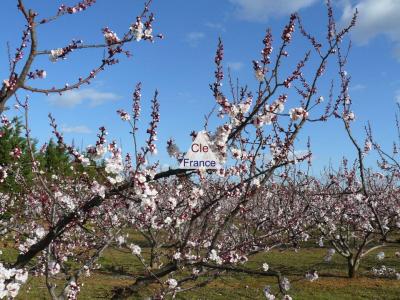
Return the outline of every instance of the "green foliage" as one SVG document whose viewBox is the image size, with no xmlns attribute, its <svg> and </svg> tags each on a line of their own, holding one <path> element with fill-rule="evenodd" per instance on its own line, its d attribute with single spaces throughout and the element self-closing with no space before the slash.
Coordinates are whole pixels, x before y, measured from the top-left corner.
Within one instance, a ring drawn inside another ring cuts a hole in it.
<svg viewBox="0 0 400 300">
<path fill-rule="evenodd" d="M 39 151 L 37 148 L 37 140 L 31 140 L 32 154 L 30 152 L 29 145 L 26 136 L 24 126 L 19 118 L 15 118 L 10 121 L 3 119 L 3 123 L 0 129 L 0 166 L 7 170 L 7 179 L 2 183 L 0 183 L 0 191 L 9 195 L 16 195 L 22 192 L 29 192 L 31 187 L 35 184 L 35 175 L 32 171 L 32 162 L 31 155 L 39 164 L 39 168 L 43 176 L 50 180 L 54 174 L 61 178 L 74 178 L 78 177 L 85 172 L 90 178 L 97 178 L 101 181 L 99 174 L 100 170 L 104 169 L 103 162 L 99 162 L 99 165 L 93 162 L 90 166 L 84 168 L 81 164 L 73 162 L 67 150 L 51 139 Z M 11 153 L 16 148 L 20 150 L 21 154 L 19 158 L 15 158 Z"/>
<path fill-rule="evenodd" d="M 42 152 L 38 153 L 36 158 L 40 162 L 41 170 L 45 171 L 46 176 L 56 175 L 63 176 L 72 176 L 73 173 L 71 169 L 72 165 L 68 154 L 65 149 L 63 149 L 51 139 Z"/>
<path fill-rule="evenodd" d="M 3 122 L 3 126 L 0 129 L 0 166 L 7 169 L 7 178 L 0 186 L 0 192 L 6 193 L 10 195 L 15 195 L 24 192 L 29 192 L 31 186 L 35 184 L 35 176 L 32 170 L 32 155 L 40 165 L 40 169 L 45 177 L 49 178 L 53 175 L 57 175 L 63 177 L 68 177 L 73 175 L 71 168 L 71 162 L 68 153 L 52 140 L 51 140 L 43 147 L 41 151 L 37 151 L 37 140 L 30 140 L 32 153 L 30 153 L 29 145 L 25 133 L 25 128 L 19 118 L 15 118 L 9 122 Z M 21 153 L 19 158 L 14 157 L 11 153 L 14 149 L 19 149 Z"/>
<path fill-rule="evenodd" d="M 10 194 L 17 193 L 22 191 L 22 184 L 32 184 L 33 175 L 32 170 L 32 165 L 29 152 L 29 149 L 26 138 L 23 133 L 24 128 L 20 119 L 19 118 L 15 118 L 8 123 L 5 123 L 0 129 L 0 165 L 6 168 L 8 176 L 3 184 L 0 185 L 0 191 L 3 192 L 5 191 Z M 21 150 L 21 155 L 18 159 L 13 157 L 10 153 L 16 148 Z M 32 141 L 32 150 L 35 151 L 36 141 Z M 24 182 L 20 182 L 23 177 Z"/>
</svg>

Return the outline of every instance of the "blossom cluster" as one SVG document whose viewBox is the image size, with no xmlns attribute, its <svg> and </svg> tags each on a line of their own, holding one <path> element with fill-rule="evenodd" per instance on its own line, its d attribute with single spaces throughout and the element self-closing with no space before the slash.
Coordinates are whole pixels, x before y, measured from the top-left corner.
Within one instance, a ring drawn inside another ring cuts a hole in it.
<svg viewBox="0 0 400 300">
<path fill-rule="evenodd" d="M 381 277 L 390 278 L 394 278 L 398 280 L 400 280 L 400 273 L 395 270 L 396 269 L 389 267 L 385 267 L 387 266 L 383 265 L 378 268 L 372 268 L 371 272 L 372 272 L 374 276 Z"/>
<path fill-rule="evenodd" d="M 143 24 L 141 18 L 137 16 L 137 19 L 135 23 L 131 25 L 130 30 L 135 40 L 139 42 L 143 39 L 147 39 L 152 40 L 153 38 L 153 34 L 152 36 L 153 31 L 152 26 L 152 22 L 154 21 L 154 17 L 152 16 L 151 15 L 149 20 Z"/>
<path fill-rule="evenodd" d="M 108 46 L 116 44 L 120 42 L 120 40 L 115 32 L 110 29 L 111 28 L 106 27 L 102 29 L 102 30 L 104 37 L 105 41 Z"/>
<path fill-rule="evenodd" d="M 109 181 L 113 184 L 122 182 L 123 180 L 122 172 L 124 169 L 121 151 L 116 145 L 115 143 L 111 143 L 108 147 L 109 152 L 111 153 L 110 157 L 105 159 L 105 172 L 110 175 L 107 177 Z"/>
<path fill-rule="evenodd" d="M 49 56 L 49 60 L 52 62 L 56 62 L 60 59 L 66 59 L 66 56 L 73 51 L 83 44 L 83 41 L 81 40 L 72 40 L 72 42 L 67 46 L 63 48 L 59 48 L 51 50 L 50 51 Z M 46 74 L 42 72 L 42 76 L 45 75 Z M 43 78 L 42 77 L 38 76 L 41 78 Z"/>
<path fill-rule="evenodd" d="M 260 113 L 254 117 L 253 123 L 256 128 L 260 128 L 264 126 L 265 125 L 271 125 L 273 121 L 277 119 L 278 114 L 282 113 L 284 110 L 284 105 L 287 100 L 287 95 L 282 95 L 270 105 L 265 105 Z"/>
<path fill-rule="evenodd" d="M 179 158 L 181 154 L 179 148 L 176 144 L 173 139 L 169 139 L 167 142 L 167 153 L 168 153 L 170 157 Z"/>
<path fill-rule="evenodd" d="M 17 269 L 13 268 L 9 269 L 5 268 L 1 262 L 0 264 L 0 299 L 7 298 L 15 298 L 18 294 L 20 288 L 22 284 L 26 282 L 28 278 L 28 271 L 21 269 Z"/>
<path fill-rule="evenodd" d="M 287 43 L 291 41 L 293 32 L 294 32 L 295 28 L 295 21 L 297 18 L 296 14 L 292 14 L 290 17 L 290 20 L 288 25 L 286 25 L 282 34 L 282 40 L 286 42 Z"/>
<path fill-rule="evenodd" d="M 305 277 L 308 281 L 312 282 L 316 281 L 319 277 L 317 272 L 316 270 L 312 270 L 314 271 L 307 272 L 305 276 Z"/>
<path fill-rule="evenodd" d="M 63 4 L 59 7 L 58 12 L 58 14 L 69 13 L 67 14 L 72 14 L 86 10 L 89 7 L 95 4 L 96 2 L 96 0 L 84 0 L 80 2 L 73 6 L 67 6 Z"/>
<path fill-rule="evenodd" d="M 298 107 L 300 108 L 293 108 L 289 110 L 289 114 L 292 121 L 307 119 L 308 117 L 308 112 L 302 107 Z"/>
<path fill-rule="evenodd" d="M 229 124 L 224 124 L 226 125 L 219 126 L 216 131 L 214 135 L 210 137 L 211 143 L 210 147 L 211 146 L 214 152 L 221 163 L 224 163 L 227 159 L 227 142 L 232 129 L 232 126 Z"/>
</svg>

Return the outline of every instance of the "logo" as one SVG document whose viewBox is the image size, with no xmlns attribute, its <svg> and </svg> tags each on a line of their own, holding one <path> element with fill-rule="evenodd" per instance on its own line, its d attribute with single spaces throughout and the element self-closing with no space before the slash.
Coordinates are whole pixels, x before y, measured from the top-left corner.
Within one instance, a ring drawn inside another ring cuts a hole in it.
<svg viewBox="0 0 400 300">
<path fill-rule="evenodd" d="M 185 169 L 220 169 L 221 167 L 220 163 L 216 155 L 211 150 L 209 137 L 205 131 L 200 131 L 197 135 L 190 148 L 182 160 L 180 164 L 180 168 Z"/>
</svg>

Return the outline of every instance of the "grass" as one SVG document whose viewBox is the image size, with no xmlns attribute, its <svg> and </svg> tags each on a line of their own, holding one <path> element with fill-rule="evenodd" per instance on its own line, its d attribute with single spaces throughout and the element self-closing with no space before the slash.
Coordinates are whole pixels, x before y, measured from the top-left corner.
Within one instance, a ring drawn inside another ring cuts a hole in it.
<svg viewBox="0 0 400 300">
<path fill-rule="evenodd" d="M 316 299 L 335 299 L 346 300 L 369 299 L 373 300 L 378 299 L 400 299 L 400 281 L 392 279 L 378 279 L 371 276 L 371 268 L 384 264 L 389 267 L 393 267 L 400 271 L 400 259 L 395 257 L 394 253 L 400 249 L 393 247 L 384 248 L 386 256 L 383 262 L 377 262 L 376 253 L 372 253 L 362 262 L 359 272 L 359 277 L 355 279 L 346 279 L 346 261 L 336 254 L 331 262 L 324 262 L 322 258 L 326 253 L 326 249 L 312 248 L 301 249 L 297 252 L 290 250 L 281 251 L 275 250 L 255 256 L 245 266 L 254 269 L 260 269 L 263 262 L 267 262 L 271 268 L 279 270 L 290 279 L 291 283 L 290 295 L 295 299 L 311 300 Z M 83 285 L 78 299 L 110 299 L 112 288 L 130 285 L 133 281 L 129 275 L 136 274 L 142 270 L 140 263 L 129 253 L 114 249 L 108 249 L 100 259 L 101 269 L 92 272 L 92 276 L 82 278 Z M 178 294 L 176 299 L 198 300 L 253 299 L 265 299 L 262 290 L 267 284 L 276 289 L 276 279 L 235 273 L 231 273 L 214 281 L 205 287 L 200 289 Z M 31 276 L 28 282 L 21 291 L 17 299 L 49 299 L 43 278 Z M 312 283 L 305 280 L 304 273 L 311 269 L 316 269 L 320 275 L 320 279 Z M 2 261 L 9 261 L 16 258 L 15 251 L 3 249 Z M 130 299 L 146 299 L 151 293 L 151 286 L 137 296 Z"/>
</svg>

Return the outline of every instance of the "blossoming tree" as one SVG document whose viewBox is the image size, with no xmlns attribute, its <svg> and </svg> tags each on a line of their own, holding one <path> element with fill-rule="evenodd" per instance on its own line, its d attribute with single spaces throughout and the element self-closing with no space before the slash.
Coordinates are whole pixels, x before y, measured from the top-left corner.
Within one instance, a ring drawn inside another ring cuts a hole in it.
<svg viewBox="0 0 400 300">
<path fill-rule="evenodd" d="M 114 298 L 118 299 L 134 295 L 144 286 L 151 285 L 156 299 L 204 286 L 214 279 L 227 273 L 238 272 L 261 276 L 276 276 L 280 294 L 289 300 L 290 282 L 279 270 L 271 270 L 266 264 L 255 270 L 246 267 L 245 262 L 255 254 L 283 245 L 297 246 L 309 237 L 315 214 L 322 218 L 319 229 L 327 236 L 322 210 L 324 198 L 316 198 L 315 191 L 322 186 L 294 168 L 298 162 L 311 162 L 312 155 L 309 141 L 306 153 L 298 154 L 295 143 L 306 124 L 314 126 L 336 116 L 347 124 L 354 118 L 345 97 L 346 77 L 343 68 L 342 48 L 347 34 L 355 24 L 356 14 L 349 25 L 339 31 L 336 26 L 331 5 L 328 1 L 328 23 L 325 43 L 306 31 L 298 14 L 291 15 L 288 24 L 276 37 L 270 29 L 265 33 L 260 59 L 252 62 L 257 86 L 255 90 L 234 85 L 229 79 L 228 90 L 221 88 L 226 75 L 223 67 L 224 47 L 220 39 L 215 56 L 215 78 L 210 87 L 215 100 L 215 108 L 207 116 L 204 125 L 212 149 L 224 167 L 218 171 L 178 169 L 160 170 L 158 163 L 152 163 L 150 156 L 157 153 L 157 132 L 160 122 L 158 91 L 151 101 L 151 114 L 145 142 L 138 140 L 137 133 L 140 129 L 141 99 L 141 84 L 137 85 L 132 97 L 132 107 L 117 110 L 120 119 L 128 124 L 134 144 L 133 153 L 123 153 L 115 141 L 107 141 L 107 130 L 101 126 L 96 144 L 80 150 L 66 143 L 53 116 L 48 116 L 58 145 L 70 155 L 72 176 L 56 174 L 45 174 L 33 148 L 29 122 L 29 103 L 19 96 L 23 90 L 41 94 L 60 93 L 76 88 L 90 81 L 107 66 L 117 63 L 117 56 L 130 53 L 124 48 L 130 41 L 153 40 L 152 25 L 154 18 L 149 12 L 149 2 L 121 39 L 109 27 L 102 30 L 106 43 L 87 45 L 75 40 L 63 48 L 51 50 L 37 50 L 36 27 L 48 24 L 65 15 L 79 12 L 90 7 L 95 1 L 83 1 L 74 6 L 61 6 L 55 16 L 39 20 L 36 13 L 25 8 L 23 1 L 19 0 L 18 6 L 27 23 L 20 47 L 11 62 L 10 76 L 4 80 L 0 95 L 0 102 L 4 110 L 6 101 L 15 95 L 19 110 L 25 119 L 25 129 L 31 164 L 36 184 L 28 187 L 16 197 L 2 194 L 2 212 L 13 210 L 13 217 L 1 219 L 2 240 L 11 240 L 20 254 L 13 263 L 1 265 L 0 296 L 16 297 L 20 287 L 27 279 L 28 273 L 44 276 L 51 299 L 76 299 L 80 289 L 79 278 L 96 268 L 96 261 L 107 247 L 130 252 L 142 266 L 139 275 L 132 275 L 131 285 L 114 290 Z M 33 60 L 39 55 L 48 55 L 52 61 L 65 59 L 71 51 L 105 47 L 107 55 L 95 69 L 74 84 L 58 88 L 40 89 L 28 85 L 28 81 L 46 76 L 45 70 L 30 71 Z M 310 48 L 288 75 L 281 69 L 292 52 L 292 40 L 296 30 L 309 42 Z M 330 80 L 326 72 L 329 62 L 339 75 L 338 82 L 343 89 L 335 99 L 332 88 L 327 98 L 321 88 L 323 80 Z M 175 141 L 171 139 L 166 146 L 171 157 L 179 161 L 184 156 Z M 365 206 L 366 214 L 374 216 L 379 230 L 388 223 L 375 216 L 372 200 L 368 200 Z M 338 184 L 326 187 L 329 193 L 336 189 L 344 199 L 347 192 Z M 141 246 L 134 242 L 132 235 L 140 235 L 149 251 L 145 253 Z M 210 128 L 209 120 L 217 116 L 222 117 L 217 128 Z M 4 178 L 13 169 L 6 165 L 0 168 L 0 178 Z M 350 185 L 352 194 L 360 188 L 353 175 Z M 276 299 L 271 289 L 267 287 L 264 292 L 268 299 Z M 333 202 L 334 213 L 329 211 L 331 220 L 341 212 Z M 30 44 L 30 54 L 24 60 L 23 51 Z M 63 287 L 56 286 L 55 281 L 65 279 Z M 352 195 L 355 200 L 362 202 L 365 198 Z M 368 226 L 363 212 L 360 220 Z M 314 200 L 311 206 L 303 198 Z M 196 137 L 198 131 L 192 131 L 192 138 Z M 315 278 L 315 273 L 310 273 L 309 278 Z M 274 38 L 277 49 L 273 50 Z"/>
</svg>

